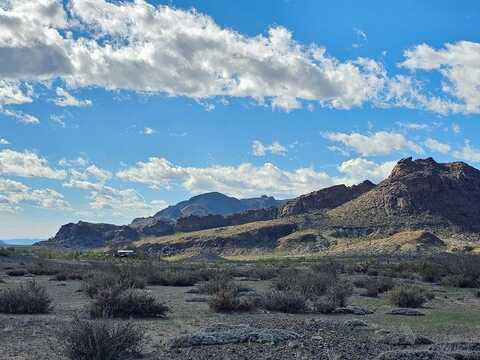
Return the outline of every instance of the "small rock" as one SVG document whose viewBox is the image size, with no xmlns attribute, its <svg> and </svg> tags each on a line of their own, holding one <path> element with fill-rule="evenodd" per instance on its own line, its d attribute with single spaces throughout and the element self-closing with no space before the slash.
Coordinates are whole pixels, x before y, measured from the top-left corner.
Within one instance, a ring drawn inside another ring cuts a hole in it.
<svg viewBox="0 0 480 360">
<path fill-rule="evenodd" d="M 356 306 L 346 306 L 348 307 L 343 307 L 335 309 L 333 312 L 335 314 L 347 314 L 360 315 L 364 315 L 373 314 L 373 311 L 372 311 L 368 309 Z"/>
<path fill-rule="evenodd" d="M 415 309 L 405 308 L 396 308 L 398 309 L 393 309 L 385 314 L 390 315 L 410 316 L 425 316 L 425 314 L 420 311 Z"/>
<path fill-rule="evenodd" d="M 350 319 L 352 320 L 347 320 L 342 324 L 345 326 L 352 328 L 364 327 L 368 327 L 368 324 L 365 322 L 361 320 L 355 319 Z"/>
<path fill-rule="evenodd" d="M 385 352 L 379 355 L 375 360 L 454 360 L 455 358 L 445 353 L 432 351 L 420 350 L 408 351 L 410 350 L 402 350 L 398 351 L 391 351 Z"/>
</svg>

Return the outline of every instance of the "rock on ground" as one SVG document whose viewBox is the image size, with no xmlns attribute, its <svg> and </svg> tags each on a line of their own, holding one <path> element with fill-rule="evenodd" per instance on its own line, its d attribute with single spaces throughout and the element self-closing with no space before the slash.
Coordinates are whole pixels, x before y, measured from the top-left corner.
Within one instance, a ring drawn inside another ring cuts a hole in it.
<svg viewBox="0 0 480 360">
<path fill-rule="evenodd" d="M 250 342 L 265 343 L 276 343 L 284 341 L 298 339 L 299 335 L 292 331 L 277 329 L 260 329 L 242 324 L 238 325 L 218 324 L 214 324 L 195 334 L 185 335 L 179 336 L 172 339 L 168 345 L 172 348 L 180 348 L 207 345 L 229 344 Z"/>
</svg>

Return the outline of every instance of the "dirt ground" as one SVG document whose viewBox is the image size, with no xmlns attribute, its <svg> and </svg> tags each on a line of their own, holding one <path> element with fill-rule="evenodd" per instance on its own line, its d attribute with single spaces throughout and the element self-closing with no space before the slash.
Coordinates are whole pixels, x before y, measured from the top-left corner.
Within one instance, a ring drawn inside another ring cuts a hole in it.
<svg viewBox="0 0 480 360">
<path fill-rule="evenodd" d="M 383 351 L 390 350 L 392 346 L 379 343 L 374 336 L 376 329 L 392 329 L 405 333 L 427 336 L 435 342 L 448 342 L 461 341 L 480 342 L 480 299 L 474 296 L 472 290 L 447 288 L 423 284 L 431 287 L 437 296 L 421 311 L 427 315 L 419 317 L 394 316 L 384 314 L 391 308 L 382 297 L 370 298 L 361 295 L 358 289 L 350 300 L 350 304 L 362 306 L 374 311 L 371 315 L 358 316 L 352 315 L 290 314 L 276 313 L 260 310 L 250 313 L 233 313 L 223 314 L 213 312 L 204 300 L 207 296 L 187 293 L 194 287 L 147 286 L 147 291 L 151 292 L 158 300 L 167 304 L 171 310 L 166 319 L 133 320 L 145 330 L 147 340 L 143 352 L 144 358 L 151 359 L 344 359 L 371 359 Z M 86 317 L 85 309 L 90 300 L 81 290 L 81 281 L 51 281 L 51 276 L 34 276 L 35 281 L 46 288 L 53 301 L 53 310 L 47 315 L 12 315 L 0 314 L 0 359 L 25 360 L 51 360 L 64 359 L 61 350 L 62 327 L 77 314 Z M 194 333 L 207 325 L 215 323 L 247 324 L 260 328 L 284 329 L 294 331 L 300 335 L 300 339 L 276 344 L 244 344 L 205 346 L 170 350 L 166 344 L 174 336 Z M 9 277 L 0 269 L 0 290 L 32 279 L 32 277 Z M 241 281 L 241 285 L 259 293 L 270 287 L 271 281 Z M 350 319 L 360 319 L 368 324 L 368 328 L 349 328 L 343 324 Z"/>
</svg>

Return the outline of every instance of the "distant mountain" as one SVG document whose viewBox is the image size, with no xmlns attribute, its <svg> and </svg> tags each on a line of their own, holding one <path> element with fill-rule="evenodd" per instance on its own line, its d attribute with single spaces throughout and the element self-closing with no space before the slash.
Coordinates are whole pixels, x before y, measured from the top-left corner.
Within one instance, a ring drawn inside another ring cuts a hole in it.
<svg viewBox="0 0 480 360">
<path fill-rule="evenodd" d="M 44 240 L 42 239 L 3 239 L 5 240 L 0 240 L 0 245 L 4 245 L 2 246 L 9 245 L 24 246 L 28 246 L 33 245 L 33 244 Z"/>
<path fill-rule="evenodd" d="M 187 200 L 166 208 L 153 215 L 154 218 L 169 221 L 175 221 L 182 217 L 185 217 L 193 215 L 197 216 L 216 215 L 221 215 L 225 216 L 249 210 L 261 209 L 280 206 L 285 201 L 279 201 L 272 197 L 264 196 L 258 198 L 238 199 L 234 197 L 230 197 L 218 192 L 211 192 L 195 196 Z"/>
</svg>

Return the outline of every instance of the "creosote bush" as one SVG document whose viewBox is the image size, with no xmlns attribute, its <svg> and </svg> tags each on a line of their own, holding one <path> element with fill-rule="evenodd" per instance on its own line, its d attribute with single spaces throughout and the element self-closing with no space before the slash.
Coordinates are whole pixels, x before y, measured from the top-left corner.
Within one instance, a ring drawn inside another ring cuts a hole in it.
<svg viewBox="0 0 480 360">
<path fill-rule="evenodd" d="M 0 293 L 0 313 L 15 314 L 37 314 L 48 313 L 51 308 L 51 301 L 45 289 L 36 284 L 34 281 L 30 281 L 25 284 L 20 285 L 16 287 L 3 290 Z"/>
<path fill-rule="evenodd" d="M 386 297 L 389 303 L 395 306 L 409 308 L 416 308 L 420 307 L 428 301 L 432 296 L 422 288 L 418 286 L 414 285 L 402 285 L 394 288 L 388 292 Z"/>
<path fill-rule="evenodd" d="M 220 289 L 209 301 L 209 305 L 211 309 L 217 312 L 227 312 L 250 311 L 256 308 L 256 304 L 254 299 L 243 297 L 239 297 L 236 292 L 228 289 Z"/>
<path fill-rule="evenodd" d="M 133 317 L 140 318 L 163 318 L 169 310 L 168 306 L 159 302 L 151 295 L 141 290 L 129 289 L 125 290 L 117 287 L 111 287 L 100 291 L 94 295 L 94 299 L 90 305 L 90 316 L 93 318 L 110 317 L 117 318 L 129 318 Z"/>
<path fill-rule="evenodd" d="M 59 342 L 63 344 L 66 357 L 71 360 L 123 360 L 130 359 L 141 351 L 142 344 L 144 340 L 143 331 L 129 322 L 116 323 L 108 322 L 104 320 L 82 320 L 75 318 L 68 326 L 58 333 Z"/>
<path fill-rule="evenodd" d="M 177 286 L 181 287 L 192 286 L 196 284 L 200 279 L 199 274 L 193 271 L 186 270 L 172 269 L 156 269 L 147 275 L 147 281 L 150 285 L 173 286 Z"/>
<path fill-rule="evenodd" d="M 297 292 L 309 300 L 325 294 L 329 287 L 333 285 L 338 277 L 333 273 L 325 273 L 308 270 L 287 269 L 280 272 L 280 273 L 273 285 L 275 289 L 290 292 Z"/>
<path fill-rule="evenodd" d="M 301 293 L 290 291 L 272 290 L 262 295 L 261 302 L 261 306 L 266 309 L 272 311 L 288 313 L 301 313 L 307 311 L 307 302 L 305 297 Z"/>
<path fill-rule="evenodd" d="M 215 294 L 221 291 L 227 291 L 232 293 L 236 295 L 240 290 L 237 284 L 236 285 L 232 278 L 229 274 L 225 273 L 218 273 L 214 275 L 208 280 L 197 285 L 198 292 L 204 294 L 211 294 L 209 295 Z"/>
</svg>

